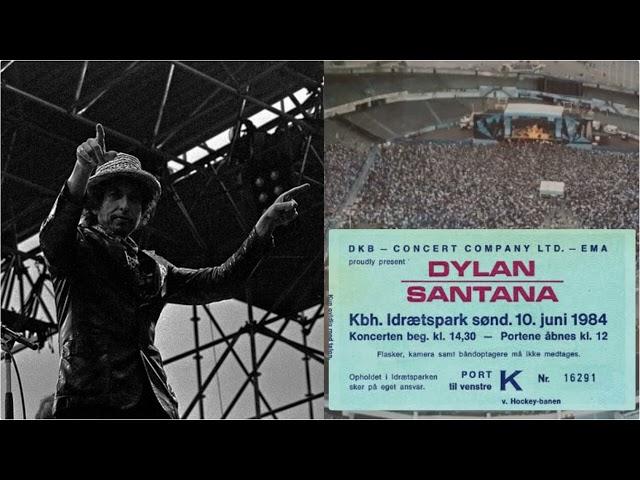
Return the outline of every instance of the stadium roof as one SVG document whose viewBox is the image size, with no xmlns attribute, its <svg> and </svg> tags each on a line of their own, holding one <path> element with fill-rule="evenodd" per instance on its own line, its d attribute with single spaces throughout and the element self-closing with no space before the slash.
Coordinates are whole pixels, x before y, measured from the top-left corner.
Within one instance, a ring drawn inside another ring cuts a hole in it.
<svg viewBox="0 0 640 480">
<path fill-rule="evenodd" d="M 548 117 L 552 117 L 556 118 L 562 116 L 564 109 L 562 106 L 547 105 L 543 104 L 524 103 L 508 104 L 503 114 L 506 116 L 513 116 Z"/>
</svg>

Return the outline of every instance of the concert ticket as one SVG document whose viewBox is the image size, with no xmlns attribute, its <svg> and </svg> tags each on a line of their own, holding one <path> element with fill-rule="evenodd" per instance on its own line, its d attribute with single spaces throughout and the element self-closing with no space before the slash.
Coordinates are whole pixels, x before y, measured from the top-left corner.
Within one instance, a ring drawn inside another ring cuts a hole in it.
<svg viewBox="0 0 640 480">
<path fill-rule="evenodd" d="M 329 261 L 327 355 L 329 359 L 329 409 L 336 410 L 480 410 L 488 411 L 631 410 L 635 407 L 636 324 L 635 230 L 375 230 L 355 229 L 329 231 Z"/>
</svg>

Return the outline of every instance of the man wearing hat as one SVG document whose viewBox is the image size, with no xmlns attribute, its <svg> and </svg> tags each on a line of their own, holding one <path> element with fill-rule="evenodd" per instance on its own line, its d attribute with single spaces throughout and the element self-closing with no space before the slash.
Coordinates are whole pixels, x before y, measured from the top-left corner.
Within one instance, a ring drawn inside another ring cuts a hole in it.
<svg viewBox="0 0 640 480">
<path fill-rule="evenodd" d="M 129 235 L 149 221 L 161 194 L 161 185 L 155 177 L 142 169 L 138 159 L 128 154 L 106 151 L 104 130 L 98 123 L 95 137 L 78 146 L 75 166 L 40 231 L 40 242 L 54 284 L 61 356 L 53 413 L 56 418 L 178 418 L 177 400 L 167 381 L 160 353 L 154 345 L 155 326 L 165 303 L 204 304 L 229 298 L 233 290 L 244 281 L 273 243 L 271 233 L 276 227 L 290 222 L 297 216 L 296 201 L 290 199 L 292 195 L 307 188 L 308 183 L 283 193 L 264 213 L 240 248 L 222 266 L 194 269 L 179 268 L 153 252 L 140 250 Z"/>
</svg>

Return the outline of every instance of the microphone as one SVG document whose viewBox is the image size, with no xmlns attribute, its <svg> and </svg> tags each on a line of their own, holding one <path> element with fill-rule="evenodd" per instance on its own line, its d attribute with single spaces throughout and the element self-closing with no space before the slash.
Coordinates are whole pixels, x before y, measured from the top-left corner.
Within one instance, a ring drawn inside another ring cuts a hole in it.
<svg viewBox="0 0 640 480">
<path fill-rule="evenodd" d="M 17 342 L 26 346 L 31 349 L 36 350 L 38 349 L 38 345 L 30 341 L 23 336 L 13 331 L 7 327 L 1 324 L 1 331 L 2 335 L 7 337 Z"/>
</svg>

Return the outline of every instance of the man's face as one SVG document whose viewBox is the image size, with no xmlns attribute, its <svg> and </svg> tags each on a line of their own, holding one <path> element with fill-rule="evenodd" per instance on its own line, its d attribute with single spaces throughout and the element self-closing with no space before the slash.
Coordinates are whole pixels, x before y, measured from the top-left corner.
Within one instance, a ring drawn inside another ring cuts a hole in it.
<svg viewBox="0 0 640 480">
<path fill-rule="evenodd" d="M 133 182 L 124 179 L 120 180 L 116 180 L 107 187 L 101 207 L 93 212 L 97 215 L 98 223 L 104 228 L 116 236 L 125 237 L 133 232 L 140 225 L 142 210 L 142 197 L 139 186 Z"/>
</svg>

